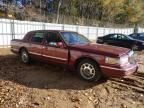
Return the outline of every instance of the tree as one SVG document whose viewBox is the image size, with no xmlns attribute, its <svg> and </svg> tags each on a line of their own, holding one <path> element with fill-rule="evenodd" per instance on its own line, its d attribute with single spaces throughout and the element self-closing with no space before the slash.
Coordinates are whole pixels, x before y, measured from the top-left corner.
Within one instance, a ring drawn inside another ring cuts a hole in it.
<svg viewBox="0 0 144 108">
<path fill-rule="evenodd" d="M 59 16 L 60 12 L 60 8 L 62 3 L 62 0 L 59 0 L 58 2 L 57 15 L 56 23 L 59 23 L 59 18 L 60 14 Z"/>
</svg>

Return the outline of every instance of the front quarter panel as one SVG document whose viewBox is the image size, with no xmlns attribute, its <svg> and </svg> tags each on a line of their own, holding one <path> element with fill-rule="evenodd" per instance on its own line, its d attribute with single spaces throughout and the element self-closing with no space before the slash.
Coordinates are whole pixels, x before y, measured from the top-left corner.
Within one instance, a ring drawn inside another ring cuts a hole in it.
<svg viewBox="0 0 144 108">
<path fill-rule="evenodd" d="M 70 62 L 69 63 L 70 67 L 75 68 L 75 65 L 78 59 L 83 58 L 89 58 L 97 62 L 99 66 L 100 65 L 104 64 L 105 58 L 105 56 L 101 55 L 94 54 L 80 51 L 75 50 L 71 50 L 70 53 Z"/>
</svg>

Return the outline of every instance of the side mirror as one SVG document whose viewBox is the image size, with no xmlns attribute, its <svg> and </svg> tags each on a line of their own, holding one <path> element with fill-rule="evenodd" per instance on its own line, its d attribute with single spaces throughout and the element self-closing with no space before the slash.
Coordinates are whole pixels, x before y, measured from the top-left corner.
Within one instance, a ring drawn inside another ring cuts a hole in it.
<svg viewBox="0 0 144 108">
<path fill-rule="evenodd" d="M 55 42 L 50 42 L 46 45 L 55 46 L 57 46 L 57 43 Z"/>
<path fill-rule="evenodd" d="M 60 48 L 63 48 L 64 47 L 63 42 L 57 42 L 57 46 Z"/>
</svg>

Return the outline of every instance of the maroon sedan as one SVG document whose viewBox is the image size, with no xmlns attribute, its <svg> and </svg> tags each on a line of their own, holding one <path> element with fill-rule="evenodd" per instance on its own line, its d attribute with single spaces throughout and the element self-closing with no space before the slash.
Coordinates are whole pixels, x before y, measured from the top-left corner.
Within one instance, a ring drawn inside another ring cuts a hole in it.
<svg viewBox="0 0 144 108">
<path fill-rule="evenodd" d="M 137 72 L 138 66 L 134 59 L 133 58 L 133 53 L 134 52 L 129 49 L 112 46 L 108 45 L 104 45 L 93 43 L 90 42 L 87 38 L 82 35 L 75 32 L 66 31 L 50 30 L 40 30 L 36 31 L 32 31 L 27 33 L 25 37 L 21 40 L 15 39 L 11 41 L 11 51 L 19 55 L 20 55 L 21 59 L 24 63 L 29 64 L 32 59 L 55 64 L 64 66 L 68 69 L 70 69 L 77 72 L 80 77 L 85 80 L 90 81 L 98 81 L 102 76 L 113 77 L 121 77 L 132 74 L 132 73 Z"/>
</svg>

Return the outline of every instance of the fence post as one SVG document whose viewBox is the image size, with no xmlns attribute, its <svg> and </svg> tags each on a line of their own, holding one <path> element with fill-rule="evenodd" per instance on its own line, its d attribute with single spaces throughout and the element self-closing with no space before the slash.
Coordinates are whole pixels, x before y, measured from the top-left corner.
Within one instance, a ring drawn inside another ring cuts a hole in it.
<svg viewBox="0 0 144 108">
<path fill-rule="evenodd" d="M 3 30 L 4 26 L 3 28 L 3 21 L 2 23 L 2 41 L 3 47 L 2 45 L 3 49 L 5 47 L 4 42 L 4 35 Z"/>
<path fill-rule="evenodd" d="M 105 34 L 105 28 L 104 26 L 103 33 L 103 37 Z"/>
<path fill-rule="evenodd" d="M 15 31 L 14 24 L 14 20 L 13 20 L 10 22 L 11 26 L 11 33 L 12 39 L 15 39 Z"/>
<path fill-rule="evenodd" d="M 115 28 L 112 29 L 114 29 L 114 33 L 116 33 L 115 30 Z"/>
<path fill-rule="evenodd" d="M 77 24 L 76 28 L 76 32 L 79 32 L 79 26 Z"/>
<path fill-rule="evenodd" d="M 45 24 L 44 22 L 42 25 L 42 29 L 45 30 L 46 29 Z"/>
<path fill-rule="evenodd" d="M 129 29 L 127 29 L 127 35 L 131 34 L 129 33 Z"/>
<path fill-rule="evenodd" d="M 89 26 L 87 29 L 87 34 L 89 40 L 89 33 L 90 35 L 89 30 Z"/>
<path fill-rule="evenodd" d="M 96 40 L 98 36 L 99 34 L 99 30 L 97 26 L 96 29 Z"/>
<path fill-rule="evenodd" d="M 27 24 L 27 33 L 29 29 L 28 27 L 28 20 L 26 24 Z M 30 29 L 31 29 L 31 28 L 30 27 Z"/>
<path fill-rule="evenodd" d="M 66 29 L 65 28 L 64 23 L 62 26 L 62 30 Z"/>
</svg>

